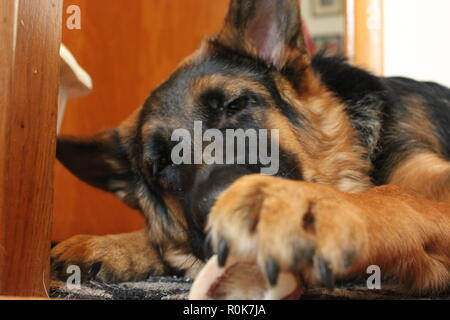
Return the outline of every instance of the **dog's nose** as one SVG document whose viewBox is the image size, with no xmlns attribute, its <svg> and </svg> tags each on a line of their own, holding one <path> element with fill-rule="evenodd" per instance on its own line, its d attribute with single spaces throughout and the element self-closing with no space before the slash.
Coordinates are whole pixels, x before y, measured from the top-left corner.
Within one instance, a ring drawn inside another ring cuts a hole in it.
<svg viewBox="0 0 450 320">
<path fill-rule="evenodd" d="M 206 219 L 208 214 L 215 202 L 222 192 L 226 190 L 233 182 L 243 176 L 255 173 L 249 168 L 241 166 L 225 165 L 217 165 L 213 166 L 209 166 L 204 168 L 197 174 L 192 192 L 191 213 L 194 220 L 201 229 L 206 225 Z"/>
</svg>

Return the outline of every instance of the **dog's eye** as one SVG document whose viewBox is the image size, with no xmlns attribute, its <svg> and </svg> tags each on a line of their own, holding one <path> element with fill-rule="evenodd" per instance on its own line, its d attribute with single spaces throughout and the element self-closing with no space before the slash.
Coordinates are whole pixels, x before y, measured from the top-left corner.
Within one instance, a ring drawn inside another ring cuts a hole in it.
<svg viewBox="0 0 450 320">
<path fill-rule="evenodd" d="M 246 96 L 242 96 L 230 102 L 227 106 L 227 110 L 230 112 L 236 112 L 244 109 L 251 105 L 252 101 L 250 97 Z"/>
</svg>

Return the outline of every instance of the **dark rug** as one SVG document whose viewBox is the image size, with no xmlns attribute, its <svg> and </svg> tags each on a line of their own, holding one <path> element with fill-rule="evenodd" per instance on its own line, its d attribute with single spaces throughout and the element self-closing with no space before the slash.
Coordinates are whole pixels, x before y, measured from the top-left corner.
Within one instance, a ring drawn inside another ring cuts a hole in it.
<svg viewBox="0 0 450 320">
<path fill-rule="evenodd" d="M 50 298 L 69 299 L 102 300 L 184 300 L 188 298 L 189 291 L 192 284 L 192 280 L 175 277 L 151 277 L 145 281 L 135 282 L 128 282 L 117 284 L 109 284 L 92 281 L 84 284 L 78 289 L 68 289 L 63 282 L 53 282 L 50 292 Z"/>
<path fill-rule="evenodd" d="M 145 281 L 135 282 L 129 282 L 118 284 L 108 284 L 91 281 L 82 285 L 79 289 L 68 289 L 63 282 L 54 282 L 50 291 L 50 298 L 69 299 L 100 300 L 187 300 L 189 292 L 193 280 L 174 277 L 151 277 Z M 402 294 L 393 288 L 385 288 L 382 290 L 370 290 L 358 284 L 347 285 L 340 285 L 331 292 L 325 289 L 309 289 L 306 294 L 302 296 L 302 300 L 384 300 L 427 299 L 437 299 L 450 300 L 450 294 L 433 297 L 429 296 L 425 297 L 415 297 Z"/>
</svg>

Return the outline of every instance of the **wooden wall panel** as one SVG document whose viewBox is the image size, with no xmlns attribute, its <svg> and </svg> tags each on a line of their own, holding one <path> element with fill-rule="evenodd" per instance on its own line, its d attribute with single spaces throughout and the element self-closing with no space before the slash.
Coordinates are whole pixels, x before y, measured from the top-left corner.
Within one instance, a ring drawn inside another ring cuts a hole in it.
<svg viewBox="0 0 450 320">
<path fill-rule="evenodd" d="M 61 32 L 61 14 L 62 4 L 60 0 L 1 0 L 0 6 L 0 171 L 0 295 L 23 296 L 46 296 L 45 285 L 48 281 L 50 241 L 53 198 L 53 170 L 55 154 L 56 120 L 59 73 L 59 51 Z"/>
<path fill-rule="evenodd" d="M 143 103 L 149 92 L 170 75 L 182 59 L 196 49 L 204 36 L 214 34 L 222 25 L 229 0 L 95 0 L 65 0 L 65 8 L 72 4 L 80 5 L 82 15 L 81 30 L 73 30 L 63 29 L 63 41 L 81 64 L 92 76 L 95 88 L 90 96 L 69 102 L 61 134 L 91 134 L 101 130 L 115 126 Z M 141 216 L 127 208 L 111 195 L 94 189 L 79 181 L 64 169 L 61 165 L 57 163 L 55 186 L 55 213 L 53 233 L 53 241 L 60 241 L 78 233 L 95 234 L 117 233 L 135 230 L 144 225 Z"/>
</svg>

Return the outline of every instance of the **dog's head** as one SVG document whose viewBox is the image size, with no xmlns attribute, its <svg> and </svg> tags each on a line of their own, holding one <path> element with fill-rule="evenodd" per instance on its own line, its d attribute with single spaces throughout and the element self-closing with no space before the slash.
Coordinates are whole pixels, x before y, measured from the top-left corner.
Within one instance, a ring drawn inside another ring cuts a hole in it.
<svg viewBox="0 0 450 320">
<path fill-rule="evenodd" d="M 176 242 L 187 242 L 196 255 L 200 257 L 207 214 L 218 195 L 234 181 L 243 175 L 262 173 L 270 166 L 273 174 L 293 179 L 301 179 L 304 173 L 300 159 L 296 130 L 307 124 L 296 103 L 305 90 L 313 90 L 309 73 L 309 58 L 304 44 L 298 0 L 232 0 L 224 28 L 218 35 L 205 41 L 197 52 L 185 60 L 170 78 L 152 93 L 140 110 L 115 129 L 85 138 L 61 137 L 58 142 L 57 157 L 70 171 L 89 184 L 115 194 L 130 206 L 142 211 L 152 225 L 157 225 L 162 237 L 172 238 Z M 244 129 L 244 144 L 227 133 L 227 129 Z M 222 145 L 211 144 L 220 140 Z"/>
</svg>

